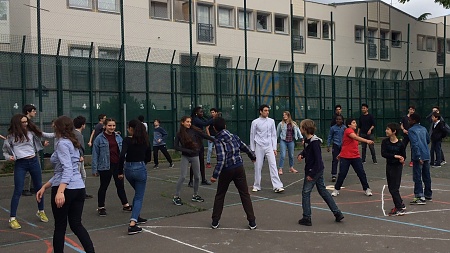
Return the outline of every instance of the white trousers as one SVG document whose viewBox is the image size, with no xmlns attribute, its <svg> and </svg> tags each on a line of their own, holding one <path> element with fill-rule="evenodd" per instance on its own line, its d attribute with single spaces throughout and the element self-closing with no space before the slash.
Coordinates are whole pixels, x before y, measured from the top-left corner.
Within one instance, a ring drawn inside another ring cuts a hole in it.
<svg viewBox="0 0 450 253">
<path fill-rule="evenodd" d="M 283 185 L 279 177 L 276 164 L 276 160 L 275 156 L 274 151 L 271 146 L 266 147 L 256 144 L 255 149 L 256 162 L 254 164 L 255 175 L 255 179 L 253 187 L 261 191 L 261 173 L 264 161 L 264 157 L 266 157 L 268 162 L 271 180 L 273 189 L 278 188 L 282 188 Z"/>
</svg>

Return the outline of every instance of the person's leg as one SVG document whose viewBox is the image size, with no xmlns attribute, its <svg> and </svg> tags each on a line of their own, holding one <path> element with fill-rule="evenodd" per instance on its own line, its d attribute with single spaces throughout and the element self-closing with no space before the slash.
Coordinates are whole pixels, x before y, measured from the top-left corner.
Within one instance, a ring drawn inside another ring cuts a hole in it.
<svg viewBox="0 0 450 253">
<path fill-rule="evenodd" d="M 337 171 L 339 160 L 338 161 L 337 157 L 340 153 L 341 149 L 340 146 L 337 145 L 333 143 L 332 150 L 332 167 L 331 174 L 332 176 L 336 176 L 337 175 Z"/>
<path fill-rule="evenodd" d="M 370 145 L 369 144 L 369 148 L 371 153 L 373 163 L 377 163 L 377 160 L 375 151 L 374 144 Z M 375 135 L 372 134 L 368 135 L 368 139 L 372 140 L 373 142 L 374 140 L 374 136 Z"/>
<path fill-rule="evenodd" d="M 340 164 L 339 171 L 337 179 L 335 186 L 335 190 L 340 190 L 341 186 L 342 186 L 345 179 L 348 173 L 350 165 L 350 159 L 342 158 L 340 160 Z"/>
<path fill-rule="evenodd" d="M 258 189 L 256 190 L 261 190 L 261 176 L 262 168 L 264 161 L 264 149 L 260 146 L 257 144 L 255 144 L 255 152 L 256 160 L 254 164 L 254 181 L 253 188 Z"/>
<path fill-rule="evenodd" d="M 194 176 L 194 195 L 197 195 L 198 193 L 200 178 L 200 171 L 201 163 L 198 156 L 194 156 L 196 157 L 190 157 L 190 160 L 192 169 Z M 201 158 L 200 160 L 202 160 Z"/>
<path fill-rule="evenodd" d="M 214 142 L 208 141 L 207 159 L 207 164 L 210 164 L 211 162 L 211 157 L 213 146 L 214 146 Z"/>
<path fill-rule="evenodd" d="M 221 173 L 218 181 L 217 190 L 215 197 L 213 208 L 212 219 L 214 221 L 219 221 L 223 210 L 223 206 L 226 193 L 228 189 L 229 185 L 233 178 L 234 174 L 234 170 L 230 170 L 232 171 L 224 171 Z"/>
<path fill-rule="evenodd" d="M 414 190 L 414 196 L 417 198 L 423 197 L 424 196 L 423 191 L 422 181 L 421 177 L 422 173 L 422 166 L 419 161 L 420 160 L 413 160 L 413 172 Z"/>
<path fill-rule="evenodd" d="M 422 178 L 424 185 L 424 196 L 431 199 L 432 198 L 431 179 L 430 170 L 430 166 L 429 161 L 424 161 L 422 167 Z"/>
<path fill-rule="evenodd" d="M 180 195 L 181 187 L 184 181 L 187 174 L 189 163 L 188 157 L 181 155 L 180 168 L 180 176 L 177 182 L 176 187 L 176 191 L 175 196 L 177 196 L 178 197 Z"/>
<path fill-rule="evenodd" d="M 316 176 L 315 184 L 318 192 L 322 198 L 327 204 L 329 208 L 332 212 L 333 214 L 337 214 L 341 212 L 340 211 L 337 206 L 331 195 L 326 188 L 324 181 L 323 175 L 323 171 L 321 174 Z"/>
<path fill-rule="evenodd" d="M 168 151 L 167 150 L 166 145 L 161 145 L 163 146 L 159 146 L 159 148 L 165 157 L 167 161 L 171 164 L 173 163 L 172 159 Z"/>
<path fill-rule="evenodd" d="M 430 154 L 430 159 L 431 157 L 430 163 L 432 166 L 436 165 L 435 159 L 436 149 L 436 143 L 435 141 L 431 141 Z"/>
<path fill-rule="evenodd" d="M 65 199 L 65 202 L 63 206 L 58 209 L 55 202 L 55 198 L 58 190 L 58 186 L 56 186 L 51 188 L 51 203 L 52 211 L 54 218 L 54 222 L 55 226 L 53 236 L 53 243 L 54 253 L 60 253 L 64 252 L 64 247 L 66 230 L 67 226 L 68 214 L 73 199 L 73 195 L 65 191 L 64 195 Z"/>
<path fill-rule="evenodd" d="M 276 158 L 273 150 L 272 147 L 267 147 L 266 149 L 265 156 L 266 156 L 269 167 L 269 170 L 271 178 L 273 189 L 282 188 L 283 186 L 283 184 L 280 179 L 278 173 L 276 162 Z"/>
<path fill-rule="evenodd" d="M 155 167 L 159 165 L 158 150 L 159 152 L 160 146 L 153 146 L 153 151 L 154 163 Z"/>
<path fill-rule="evenodd" d="M 136 162 L 134 163 L 127 163 L 127 167 L 125 171 L 126 177 L 127 179 L 135 190 L 135 195 L 133 199 L 133 205 L 132 212 L 130 220 L 131 221 L 137 222 L 142 208 L 144 195 L 146 186 L 147 176 L 147 171 L 144 162 Z"/>
<path fill-rule="evenodd" d="M 30 196 L 32 195 L 27 192 L 30 192 L 31 188 L 31 178 L 29 172 L 26 172 L 26 173 L 24 177 L 24 181 L 23 188 L 24 194 L 28 194 L 26 195 Z"/>
<path fill-rule="evenodd" d="M 88 232 L 82 224 L 82 215 L 83 211 L 86 192 L 84 188 L 82 189 L 76 189 L 72 190 L 68 189 L 64 193 L 68 195 L 73 195 L 72 200 L 68 209 L 67 220 L 68 218 L 69 225 L 74 234 L 77 236 L 83 247 L 86 253 L 94 253 L 94 247 L 91 239 Z"/>
<path fill-rule="evenodd" d="M 199 162 L 201 177 L 201 179 L 203 183 L 207 181 L 206 178 L 205 173 L 205 169 L 204 154 L 204 150 L 203 143 L 201 147 L 200 146 L 199 158 Z"/>
<path fill-rule="evenodd" d="M 367 143 L 363 142 L 361 142 L 361 151 L 362 149 L 361 156 L 363 164 L 365 161 L 366 163 L 366 157 Z M 360 137 L 363 138 L 367 138 L 367 135 L 365 134 L 360 134 Z"/>
<path fill-rule="evenodd" d="M 114 179 L 117 192 L 117 194 L 123 206 L 125 206 L 129 203 L 128 202 L 126 194 L 124 187 L 124 180 L 118 178 L 118 164 L 115 164 L 111 163 L 110 170 L 112 170 L 113 177 Z"/>
<path fill-rule="evenodd" d="M 290 172 L 294 173 L 298 173 L 298 172 L 294 167 L 294 156 L 295 142 L 293 141 L 287 143 L 288 155 L 288 159 L 290 168 Z"/>
<path fill-rule="evenodd" d="M 442 156 L 441 158 L 442 151 L 441 146 L 442 142 L 440 139 L 438 142 L 437 140 L 435 144 L 436 158 L 436 165 L 439 166 L 440 166 L 442 161 Z"/>
<path fill-rule="evenodd" d="M 311 217 L 311 207 L 310 198 L 311 192 L 315 184 L 315 180 L 309 181 L 308 181 L 306 176 L 305 175 L 304 180 L 302 192 L 302 204 L 303 214 L 303 218 L 310 219 Z"/>
<path fill-rule="evenodd" d="M 247 220 L 250 222 L 251 221 L 255 221 L 255 218 L 252 203 L 248 189 L 248 185 L 247 183 L 245 171 L 243 166 L 234 169 L 234 173 L 233 180 L 235 185 L 238 190 L 240 197 L 242 205 L 247 216 Z"/>
<path fill-rule="evenodd" d="M 29 164 L 28 166 L 29 168 L 29 172 L 33 183 L 34 189 L 41 189 L 42 185 L 42 173 L 39 162 L 37 157 L 35 157 L 31 159 L 27 159 Z M 38 205 L 38 210 L 43 212 L 44 208 L 44 197 L 43 195 L 41 201 L 37 203 Z"/>
<path fill-rule="evenodd" d="M 284 140 L 280 140 L 279 147 L 280 156 L 279 158 L 279 162 L 278 166 L 281 173 L 284 166 L 284 161 L 285 159 L 287 146 L 285 141 Z"/>
<path fill-rule="evenodd" d="M 362 161 L 360 158 L 354 158 L 356 159 L 351 159 L 351 164 L 359 179 L 364 191 L 370 188 L 367 180 L 366 173 L 365 173 Z"/>
<path fill-rule="evenodd" d="M 11 200 L 10 217 L 16 217 L 16 215 L 20 199 L 22 193 L 25 175 L 27 171 L 25 159 L 20 159 L 15 161 L 14 168 L 14 191 Z"/>
<path fill-rule="evenodd" d="M 391 195 L 392 196 L 395 207 L 400 210 L 403 208 L 403 201 L 402 199 L 399 191 L 401 183 L 402 170 L 403 166 L 399 165 L 400 166 L 387 166 L 387 171 L 389 171 L 389 177 L 387 177 L 388 181 L 388 188 Z"/>
<path fill-rule="evenodd" d="M 98 192 L 98 207 L 105 207 L 105 204 L 106 192 L 111 181 L 112 173 L 112 171 L 110 170 L 107 170 L 103 171 L 98 171 L 98 172 L 100 179 L 100 184 Z"/>
</svg>

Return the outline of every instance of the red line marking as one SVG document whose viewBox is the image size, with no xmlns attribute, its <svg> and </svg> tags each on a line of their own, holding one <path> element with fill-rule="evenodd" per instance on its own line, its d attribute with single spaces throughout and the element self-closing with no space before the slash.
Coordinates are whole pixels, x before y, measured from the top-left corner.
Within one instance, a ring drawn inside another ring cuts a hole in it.
<svg viewBox="0 0 450 253">
<path fill-rule="evenodd" d="M 65 240 L 69 243 L 73 245 L 75 247 L 81 250 L 84 250 L 81 246 L 77 244 L 77 243 L 66 236 L 65 235 Z"/>
<path fill-rule="evenodd" d="M 46 244 L 47 248 L 47 249 L 46 253 L 52 253 L 53 251 L 52 243 L 49 242 L 51 241 L 45 240 L 41 240 Z M 39 236 L 35 234 L 24 232 L 18 232 L 21 234 L 27 235 L 35 238 L 39 240 L 43 239 Z"/>
</svg>

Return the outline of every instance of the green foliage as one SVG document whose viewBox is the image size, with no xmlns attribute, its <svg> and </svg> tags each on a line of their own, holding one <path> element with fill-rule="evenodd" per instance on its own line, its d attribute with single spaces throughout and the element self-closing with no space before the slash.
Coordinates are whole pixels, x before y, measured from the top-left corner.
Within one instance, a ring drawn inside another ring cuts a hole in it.
<svg viewBox="0 0 450 253">
<path fill-rule="evenodd" d="M 417 18 L 418 21 L 422 21 L 427 20 L 428 16 L 432 15 L 430 14 L 432 13 L 424 13 Z"/>
<path fill-rule="evenodd" d="M 11 161 L 5 161 L 3 165 L 2 172 L 3 173 L 13 173 L 14 171 L 14 167 L 15 163 Z"/>
<path fill-rule="evenodd" d="M 444 8 L 449 9 L 450 7 L 450 0 L 435 0 L 435 3 L 437 3 L 443 6 Z M 399 0 L 400 3 L 405 3 L 411 1 L 409 0 Z"/>
</svg>

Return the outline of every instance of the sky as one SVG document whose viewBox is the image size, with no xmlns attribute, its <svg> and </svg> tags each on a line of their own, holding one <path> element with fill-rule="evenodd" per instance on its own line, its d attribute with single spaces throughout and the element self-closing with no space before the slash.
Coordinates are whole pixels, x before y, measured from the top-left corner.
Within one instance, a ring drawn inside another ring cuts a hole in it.
<svg viewBox="0 0 450 253">
<path fill-rule="evenodd" d="M 411 0 L 404 4 L 399 3 L 398 0 L 381 0 L 389 4 L 391 4 L 395 7 L 415 17 L 418 17 L 424 13 L 432 13 L 428 18 L 438 17 L 439 16 L 450 15 L 450 9 L 446 9 L 441 5 L 434 2 L 434 0 Z M 351 2 L 351 0 L 310 0 L 314 2 L 330 3 L 347 2 Z"/>
</svg>

